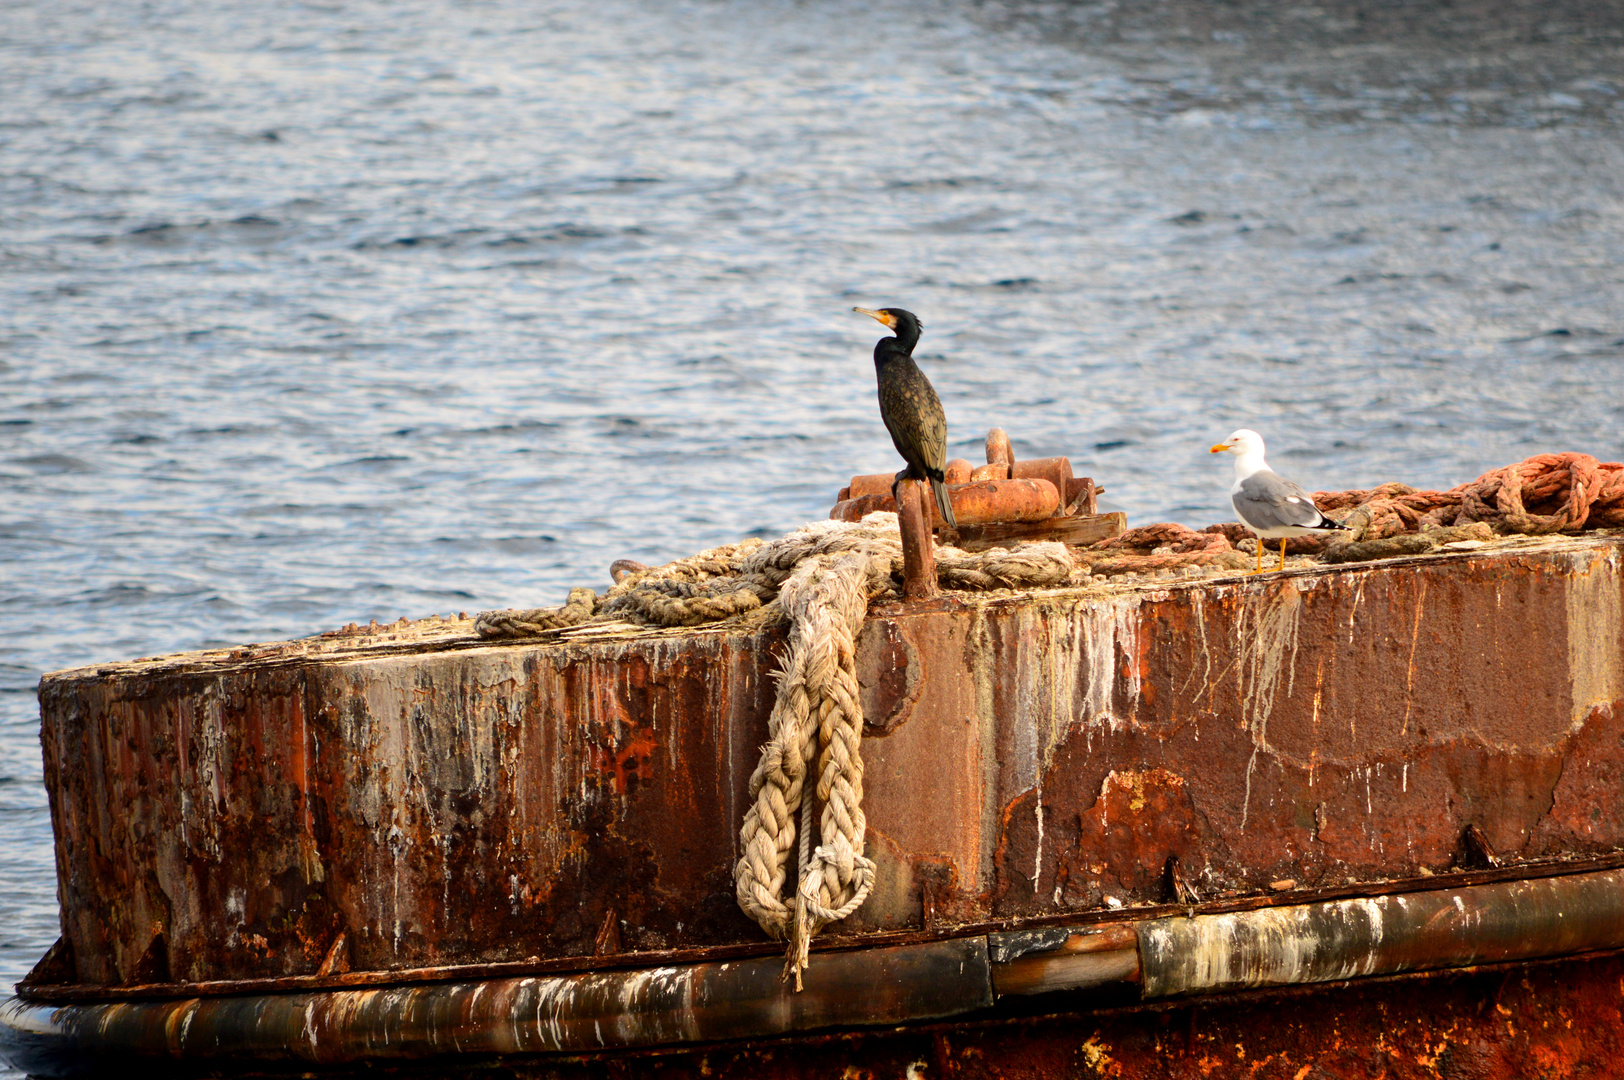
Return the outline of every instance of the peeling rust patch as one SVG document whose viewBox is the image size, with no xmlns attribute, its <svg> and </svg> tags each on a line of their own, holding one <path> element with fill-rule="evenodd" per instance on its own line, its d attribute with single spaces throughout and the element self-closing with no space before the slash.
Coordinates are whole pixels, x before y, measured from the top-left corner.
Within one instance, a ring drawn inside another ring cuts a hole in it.
<svg viewBox="0 0 1624 1080">
<path fill-rule="evenodd" d="M 922 673 L 917 651 L 895 620 L 871 620 L 865 624 L 858 637 L 856 659 L 866 735 L 887 735 L 908 719 L 920 694 Z"/>
</svg>

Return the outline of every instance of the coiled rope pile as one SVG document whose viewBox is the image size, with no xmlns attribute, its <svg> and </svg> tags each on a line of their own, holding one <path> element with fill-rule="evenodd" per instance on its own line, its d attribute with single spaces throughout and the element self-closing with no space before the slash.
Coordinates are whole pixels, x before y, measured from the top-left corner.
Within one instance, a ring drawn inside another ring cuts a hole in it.
<svg viewBox="0 0 1624 1080">
<path fill-rule="evenodd" d="M 1603 463 L 1584 453 L 1541 454 L 1490 472 L 1447 491 L 1420 491 L 1394 482 L 1367 490 L 1315 493 L 1316 503 L 1325 511 L 1355 508 L 1342 522 L 1360 529 L 1359 540 L 1373 540 L 1434 528 L 1486 522 L 1497 532 L 1539 535 L 1580 531 L 1587 527 L 1624 526 L 1624 463 Z"/>
<path fill-rule="evenodd" d="M 1596 528 L 1624 526 L 1624 463 L 1604 463 L 1585 453 L 1540 454 L 1445 491 L 1418 490 L 1398 482 L 1369 489 L 1314 493 L 1315 503 L 1333 519 L 1349 527 L 1351 533 L 1294 538 L 1287 543 L 1289 554 L 1318 555 L 1328 562 L 1338 563 L 1424 553 L 1442 544 L 1462 540 L 1488 540 L 1498 536 L 1573 533 Z M 1172 522 L 1142 526 L 1078 552 L 1078 559 L 1096 576 L 1203 568 L 1213 571 L 1246 570 L 1251 563 L 1237 546 L 1253 536 L 1241 523 L 1214 524 L 1198 532 Z"/>
<path fill-rule="evenodd" d="M 777 605 L 791 626 L 766 744 L 748 786 L 752 803 L 741 828 L 734 887 L 739 906 L 771 936 L 788 942 L 786 972 L 799 990 L 812 936 L 827 924 L 848 917 L 862 905 L 873 885 L 874 863 L 864 855 L 863 768 L 860 752 L 863 720 L 855 663 L 856 641 L 871 600 L 896 593 L 902 570 L 902 547 L 895 514 L 878 513 L 858 523 L 817 522 L 775 541 L 748 540 L 653 569 L 617 563 L 618 581 L 602 600 L 591 589 L 574 589 L 563 607 L 480 613 L 475 629 L 488 639 L 525 637 L 595 622 L 626 621 L 664 626 L 699 625 Z M 950 589 L 1032 588 L 1068 584 L 1079 572 L 1078 562 L 1063 543 L 1039 542 L 973 554 L 945 546 L 935 549 L 938 583 Z M 807 796 L 807 779 L 816 758 L 815 801 Z M 821 805 L 816 847 L 811 838 L 815 805 Z M 789 862 L 792 851 L 798 857 L 792 880 Z"/>
</svg>

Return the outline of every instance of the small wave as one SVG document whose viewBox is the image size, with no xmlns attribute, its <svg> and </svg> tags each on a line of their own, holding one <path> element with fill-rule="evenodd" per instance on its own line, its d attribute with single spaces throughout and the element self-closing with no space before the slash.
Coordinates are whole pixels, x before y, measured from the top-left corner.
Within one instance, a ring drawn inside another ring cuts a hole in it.
<svg viewBox="0 0 1624 1080">
<path fill-rule="evenodd" d="M 24 466 L 40 474 L 91 473 L 95 468 L 91 463 L 70 455 L 53 453 L 49 453 L 8 459 L 11 463 Z"/>
<path fill-rule="evenodd" d="M 411 461 L 412 457 L 405 455 L 370 455 L 353 459 L 340 463 L 337 467 L 390 465 L 399 462 Z"/>
<path fill-rule="evenodd" d="M 508 554 L 527 554 L 537 552 L 551 547 L 559 542 L 556 536 L 545 534 L 538 534 L 531 536 L 500 536 L 494 537 L 446 536 L 436 537 L 432 542 L 448 549 L 476 551 L 496 551 Z"/>
</svg>

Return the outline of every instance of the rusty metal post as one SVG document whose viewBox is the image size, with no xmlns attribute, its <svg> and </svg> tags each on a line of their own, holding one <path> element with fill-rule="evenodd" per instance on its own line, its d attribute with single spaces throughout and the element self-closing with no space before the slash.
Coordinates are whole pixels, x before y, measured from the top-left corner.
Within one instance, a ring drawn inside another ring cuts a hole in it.
<svg viewBox="0 0 1624 1080">
<path fill-rule="evenodd" d="M 1001 464 L 1008 468 L 1013 468 L 1014 462 L 1012 447 L 1007 433 L 1002 428 L 991 428 L 986 437 L 986 456 L 988 464 Z"/>
<path fill-rule="evenodd" d="M 958 526 L 1044 521 L 1056 516 L 1062 504 L 1058 491 L 1047 479 L 993 480 L 950 486 L 948 491 Z M 896 503 L 888 497 L 865 495 L 839 502 L 831 509 L 830 519 L 856 522 L 870 512 L 897 510 Z M 931 529 L 945 524 L 932 495 L 926 492 L 924 512 Z"/>
<path fill-rule="evenodd" d="M 1051 514 L 1058 516 L 1065 513 L 1069 500 L 1065 496 L 1074 478 L 1071 463 L 1067 457 L 1052 457 L 1011 463 L 1010 479 L 1043 479 L 1054 486 L 1057 492 L 1057 505 Z"/>
<path fill-rule="evenodd" d="M 921 481 L 905 480 L 898 485 L 898 510 L 904 562 L 904 597 L 908 600 L 926 600 L 935 598 L 937 590 L 931 522 L 931 516 L 927 510 L 927 484 Z"/>
</svg>

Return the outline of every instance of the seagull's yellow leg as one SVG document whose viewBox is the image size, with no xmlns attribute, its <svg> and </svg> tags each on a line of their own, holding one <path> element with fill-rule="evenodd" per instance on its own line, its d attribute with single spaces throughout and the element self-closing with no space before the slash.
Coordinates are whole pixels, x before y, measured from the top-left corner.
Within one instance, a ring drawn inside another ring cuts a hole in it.
<svg viewBox="0 0 1624 1080">
<path fill-rule="evenodd" d="M 1285 569 L 1286 563 L 1286 548 L 1287 538 L 1281 538 L 1280 557 L 1280 563 L 1279 570 Z"/>
<path fill-rule="evenodd" d="M 1255 569 L 1249 575 L 1256 575 L 1262 573 L 1261 558 L 1265 545 L 1262 537 L 1257 537 L 1257 560 Z"/>
</svg>

